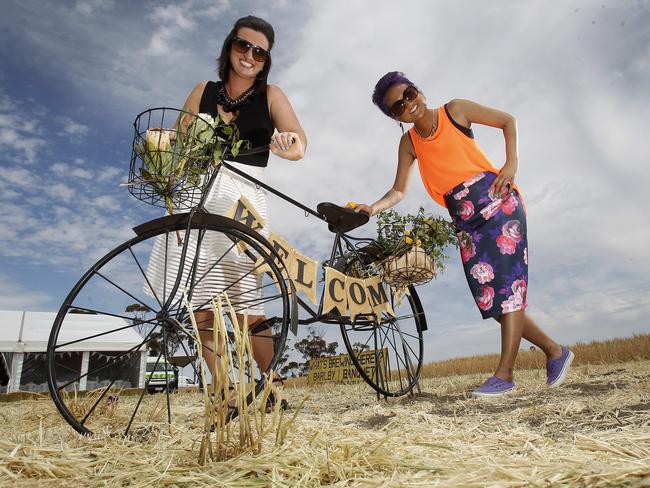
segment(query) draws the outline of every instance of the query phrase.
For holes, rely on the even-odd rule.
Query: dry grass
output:
[[[603,341],[594,341],[587,343],[579,343],[569,346],[575,354],[574,366],[582,365],[613,364],[650,359],[650,334],[638,334],[628,338],[622,338]],[[487,373],[493,373],[499,361],[499,354],[487,354],[450,359],[424,364],[421,373],[422,378],[444,377],[456,375]],[[515,366],[515,370],[545,369],[545,356],[540,350],[535,351],[522,351],[518,354]],[[290,378],[286,381],[287,386],[302,387],[307,386],[307,376],[302,377]]]
[[[650,359],[650,334],[640,334],[627,338],[615,339],[603,341],[594,341],[587,343],[579,343],[569,346],[575,355],[574,365],[580,365],[613,364],[631,361],[646,360]],[[445,377],[451,375],[483,373],[492,373],[499,361],[499,354],[491,354],[459,358],[435,362],[423,365],[421,377]],[[518,354],[514,370],[528,370],[545,368],[546,357],[540,350],[534,351],[523,351]]]
[[[22,486],[225,486],[240,487],[301,486],[425,487],[436,486],[648,486],[650,482],[650,361],[639,361],[608,365],[585,365],[571,369],[566,386],[556,389],[546,389],[544,370],[519,371],[517,378],[518,390],[511,396],[490,401],[470,399],[467,393],[484,379],[484,374],[423,379],[421,397],[377,401],[371,390],[363,384],[322,386],[310,388],[286,388],[285,395],[295,408],[309,394],[302,410],[287,433],[284,445],[265,442],[257,454],[244,453],[222,461],[208,461],[202,466],[198,458],[202,438],[203,402],[199,393],[178,393],[175,401],[188,407],[170,431],[154,421],[138,442],[99,435],[89,438],[79,436],[63,422],[49,399],[33,399],[4,403],[0,409],[0,485]]]

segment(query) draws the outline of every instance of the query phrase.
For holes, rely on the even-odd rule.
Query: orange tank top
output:
[[[445,207],[444,194],[459,184],[481,172],[487,171],[498,173],[498,169],[493,166],[484,152],[479,148],[474,139],[462,132],[460,128],[456,126],[447,113],[445,106],[437,108],[438,116],[438,126],[432,135],[423,139],[416,131],[414,127],[408,130],[410,139],[414,148],[422,180],[427,191],[436,202]]]

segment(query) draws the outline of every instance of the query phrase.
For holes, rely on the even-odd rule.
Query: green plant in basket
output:
[[[212,169],[218,167],[227,150],[235,158],[245,141],[240,140],[238,131],[235,126],[223,123],[219,117],[215,118],[208,114],[202,113],[197,116],[184,112],[173,129],[151,128],[146,130],[145,138],[136,143],[135,150],[142,161],[142,167],[140,168],[141,182],[147,185],[165,201],[165,205],[169,213],[173,212],[174,198],[179,198],[184,189],[199,187],[205,175]]]
[[[387,274],[400,274],[400,278],[395,281],[394,285],[404,285],[425,282],[434,277],[437,272],[444,270],[445,263],[449,256],[444,252],[449,245],[458,246],[455,228],[452,222],[441,217],[434,217],[425,213],[424,209],[421,205],[417,213],[403,215],[391,209],[380,213],[377,218],[378,234],[376,240],[387,256],[385,269],[391,271]],[[416,269],[421,267],[422,271]]]

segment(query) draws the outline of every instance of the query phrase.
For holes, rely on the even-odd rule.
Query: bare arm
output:
[[[380,212],[392,207],[401,201],[405,196],[407,192],[410,178],[413,168],[413,164],[415,160],[415,155],[408,133],[401,137],[398,153],[398,167],[393,185],[389,191],[382,197],[370,206],[363,204],[357,206],[358,211],[363,211],[372,216]]]
[[[467,100],[456,99],[449,102],[447,107],[454,120],[462,125],[469,127],[472,122],[502,129],[505,141],[505,151],[506,155],[505,162],[491,188],[498,195],[508,187],[512,188],[518,167],[517,128],[516,119],[508,113]]]
[[[267,93],[269,104],[269,109],[272,121],[278,131],[272,137],[270,149],[274,154],[282,158],[296,161],[303,157],[307,146],[307,141],[305,133],[288,99],[282,90],[278,87],[274,85],[269,85]]]
[[[197,84],[192,90],[188,96],[182,108],[183,111],[193,114],[199,114],[200,102],[203,92],[208,81],[202,81]],[[183,114],[179,114],[179,116],[175,122],[173,127],[176,128],[180,122],[182,115]],[[187,128],[188,123],[189,125],[189,118],[184,125],[182,129],[183,133]]]

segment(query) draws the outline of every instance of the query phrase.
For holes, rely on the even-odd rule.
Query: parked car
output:
[[[169,386],[169,391],[173,392],[177,391],[179,385],[178,376],[178,368],[170,363],[166,362],[161,358],[156,365],[157,357],[147,357],[147,364],[145,376],[145,384],[147,384],[147,393],[153,393],[157,391],[165,391]]]

